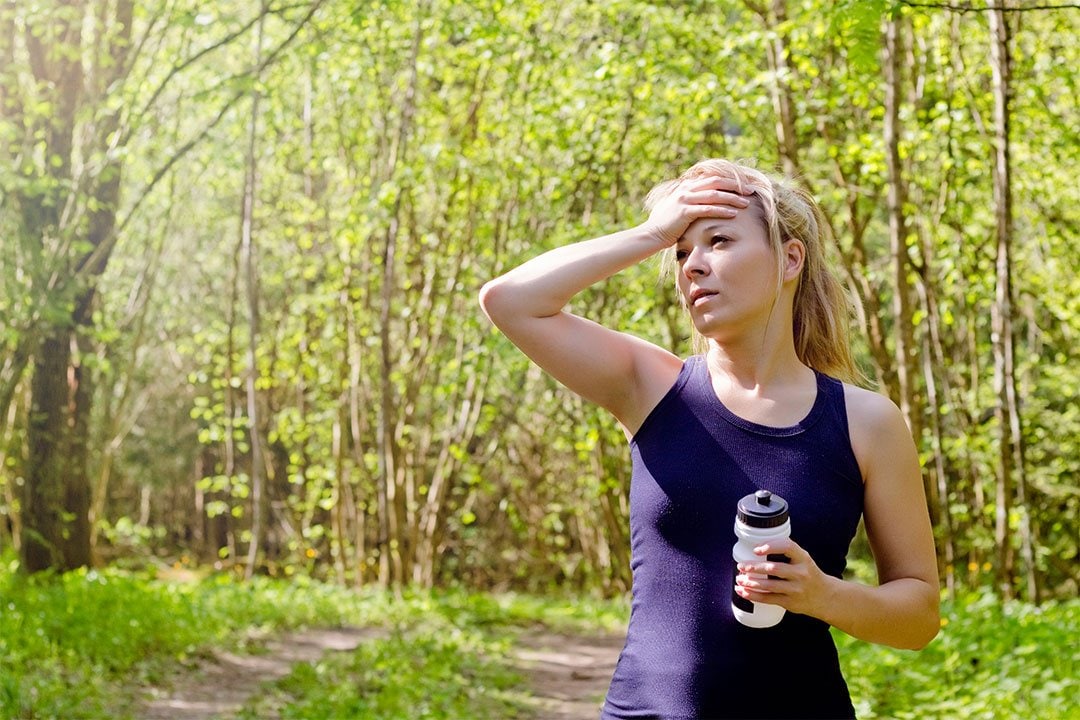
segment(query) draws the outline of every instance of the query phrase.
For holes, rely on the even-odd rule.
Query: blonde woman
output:
[[[940,628],[935,555],[916,449],[900,412],[889,399],[848,383],[856,376],[847,335],[847,309],[840,287],[826,265],[823,220],[814,199],[790,183],[728,161],[711,159],[656,187],[647,197],[648,220],[640,226],[546,252],[484,285],[479,298],[486,315],[525,354],[569,389],[611,411],[628,437],[632,462],[630,509],[633,597],[627,638],[603,707],[601,718],[834,718],[855,716],[828,627],[833,626],[860,639],[902,648],[922,648]],[[658,253],[674,268],[676,290],[692,321],[699,353],[684,359],[642,339],[571,314],[563,308],[576,293]],[[734,566],[732,520],[739,499],[762,488],[789,501],[792,538],[754,548],[761,560]],[[862,516],[878,570],[877,586],[842,580],[846,553]],[[785,618],[772,629],[752,629],[738,624],[730,606],[739,599],[785,607]]]

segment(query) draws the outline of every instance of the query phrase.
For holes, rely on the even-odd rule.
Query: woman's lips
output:
[[[709,300],[717,295],[716,291],[700,290],[696,290],[691,295],[691,305],[696,307],[709,301]]]

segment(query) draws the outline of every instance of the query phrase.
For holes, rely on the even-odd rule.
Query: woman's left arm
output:
[[[879,583],[875,588],[823,574],[806,551],[789,539],[756,549],[760,554],[783,553],[791,557],[791,564],[765,562],[739,568],[744,572],[773,574],[778,580],[756,580],[739,575],[740,594],[750,600],[781,605],[789,610],[814,616],[859,639],[907,649],[921,649],[935,637],[940,627],[938,578],[935,551],[916,447],[900,412],[890,400],[870,391],[845,386],[852,446],[865,479],[864,512],[866,531],[876,563]]]

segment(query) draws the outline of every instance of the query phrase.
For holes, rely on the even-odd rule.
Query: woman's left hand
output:
[[[807,551],[788,538],[759,546],[753,549],[761,560],[751,563],[739,563],[735,591],[746,600],[781,606],[790,611],[816,617],[820,616],[820,609],[828,606],[828,599],[837,579],[822,572]],[[786,555],[790,562],[768,560],[768,555]]]

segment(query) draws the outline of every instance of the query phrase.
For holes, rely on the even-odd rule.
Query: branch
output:
[[[931,3],[913,2],[909,0],[900,0],[900,4],[908,7],[944,10],[963,13],[970,12],[996,11],[1005,12],[1021,12],[1043,10],[1080,9],[1080,3],[1067,3],[1052,5],[1029,5],[1021,7],[977,7],[969,5],[954,5],[946,3]]]
[[[175,152],[154,174],[142,190],[139,196],[119,226],[79,263],[76,278],[87,275],[87,270],[110,255],[117,240],[122,234],[142,203],[150,194],[159,181],[171,170],[176,163],[195,147],[220,123],[235,104],[246,94],[246,90],[241,90],[228,99],[215,118],[197,134]],[[322,5],[325,0],[316,0],[310,7],[309,11],[296,25],[291,32],[252,72],[257,73],[274,63],[277,59],[292,43]]]
[[[11,354],[6,357],[0,368],[0,418],[6,418],[9,407],[16,390],[23,377],[25,369],[35,349],[36,337],[32,331],[19,328],[19,337]]]
[[[175,77],[208,54],[230,44],[249,30],[264,17],[269,14],[277,14],[303,5],[297,4],[265,9],[238,29],[226,35],[217,41],[196,52],[191,56],[174,65],[143,106],[134,116],[134,120],[128,124],[130,129],[137,127],[142,118],[154,105],[161,94]],[[305,26],[315,10],[322,4],[321,0],[313,5],[312,11],[300,22],[299,27]]]
[[[118,237],[122,234],[140,206],[158,183],[172,168],[175,164],[204,139],[221,121],[232,108],[246,93],[241,91],[233,95],[224,105],[216,117],[195,136],[178,149],[163,166],[158,169],[144,187],[142,191],[123,221],[112,235],[102,242],[79,266],[80,270],[92,266],[100,257],[109,255]]]
[[[157,14],[153,15],[146,24],[145,30],[134,44],[131,52],[129,52],[124,65],[117,70],[117,77],[129,78],[133,73],[133,69],[141,57],[149,41],[154,35],[158,22],[164,18],[168,12],[169,8],[162,7]]]

